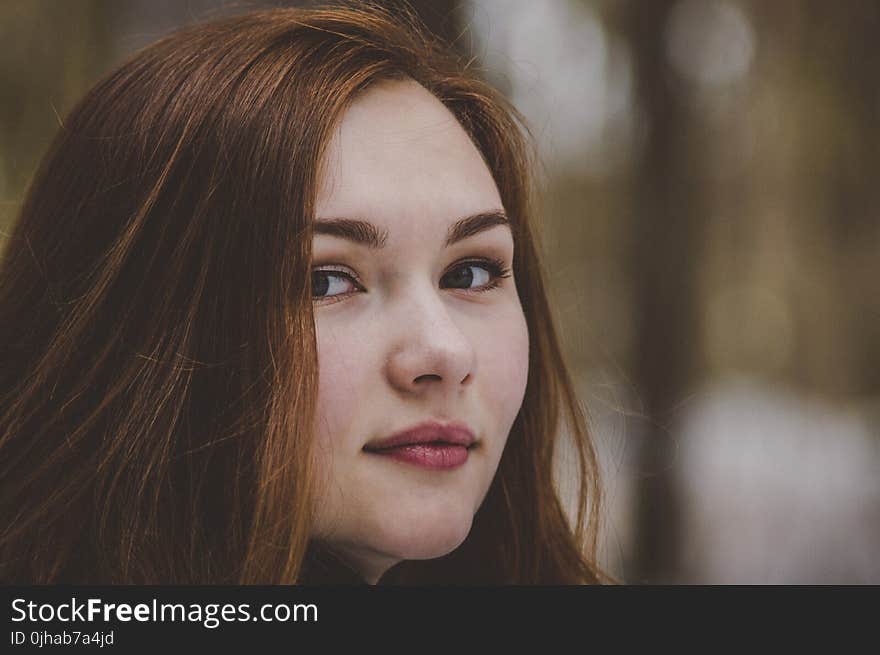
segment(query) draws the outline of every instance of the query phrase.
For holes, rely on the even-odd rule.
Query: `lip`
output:
[[[459,422],[443,423],[436,421],[426,421],[398,432],[386,438],[371,442],[363,447],[364,451],[373,455],[386,457],[404,463],[411,464],[430,469],[452,469],[460,467],[467,461],[470,450],[477,444],[473,432],[465,425]]]

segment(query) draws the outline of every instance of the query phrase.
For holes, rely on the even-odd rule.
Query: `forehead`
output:
[[[429,92],[415,81],[384,81],[372,87],[355,101],[342,117],[331,140],[323,162],[316,209],[317,217],[352,216],[368,219],[393,229],[404,225],[418,225],[427,229],[434,222],[444,225],[461,216],[502,206],[496,185],[479,152],[452,113]]]

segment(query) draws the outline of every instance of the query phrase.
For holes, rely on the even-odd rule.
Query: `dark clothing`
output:
[[[313,543],[309,546],[303,563],[303,567],[297,584],[310,585],[367,585],[368,583],[346,562],[338,555],[325,546]]]

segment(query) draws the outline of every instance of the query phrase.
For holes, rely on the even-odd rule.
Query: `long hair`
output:
[[[531,340],[527,389],[495,478],[465,542],[446,558],[399,563],[385,578],[397,583],[590,583],[604,579],[595,562],[600,490],[595,454],[554,330],[536,239],[533,179],[534,147],[524,120],[510,104],[406,10],[395,13],[364,3],[353,6],[261,10],[187,27],[147,47],[95,85],[67,116],[36,173],[7,246],[0,279],[0,582],[9,583],[289,584],[297,582],[307,550],[316,491],[311,439],[318,375],[311,293],[311,225],[322,158],[335,125],[352,100],[378,80],[412,78],[434,94],[458,119],[491,170],[514,230],[514,270]],[[558,497],[553,477],[554,455],[563,428],[575,445],[580,484],[577,516],[570,522]]]

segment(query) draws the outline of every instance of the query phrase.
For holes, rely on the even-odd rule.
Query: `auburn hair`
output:
[[[382,582],[484,584],[595,583],[605,579],[596,563],[600,489],[597,463],[585,419],[563,360],[544,286],[535,222],[534,145],[523,117],[444,42],[429,33],[411,10],[347,3],[333,6],[260,10],[186,27],[150,45],[97,83],[69,113],[37,170],[7,244],[0,283],[0,583],[292,584],[298,581],[308,547],[316,485],[311,439],[318,375],[311,289],[311,227],[321,159],[336,124],[351,101],[377,81],[410,78],[429,90],[459,119],[494,177],[515,235],[514,272],[531,339],[527,391],[492,484],[465,543],[437,560],[401,562]],[[572,441],[579,474],[578,513],[569,519],[554,484],[554,457],[563,433]]]

